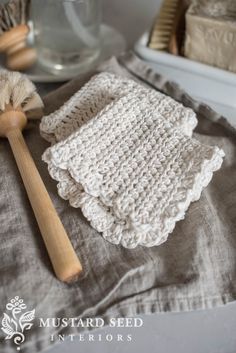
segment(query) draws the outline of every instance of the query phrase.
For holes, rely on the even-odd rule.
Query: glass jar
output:
[[[33,24],[34,40],[38,55],[38,61],[43,68],[52,73],[65,75],[74,73],[77,74],[87,71],[94,63],[98,57],[100,52],[100,36],[101,8],[99,0],[32,0],[31,15]]]

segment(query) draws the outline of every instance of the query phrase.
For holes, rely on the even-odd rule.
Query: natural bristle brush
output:
[[[171,54],[178,55],[180,54],[183,41],[184,37],[185,17],[185,13],[188,6],[189,0],[163,0],[161,7],[153,26],[152,31],[151,29],[148,45],[150,48],[162,51],[170,52]]]
[[[12,70],[24,70],[32,66],[36,60],[36,49],[29,47],[27,47],[26,42],[27,36],[29,32],[29,28],[27,22],[29,16],[30,0],[11,0],[6,3],[0,5],[0,52],[6,53],[6,67]]]
[[[8,138],[18,167],[36,218],[50,258],[55,272],[58,278],[66,283],[75,280],[81,272],[82,268],[79,260],[71,244],[64,228],[58,216],[46,189],[37,169],[28,149],[23,137],[22,132],[27,123],[27,116],[29,112],[32,112],[43,107],[42,101],[37,93],[34,85],[27,77],[17,72],[10,72],[6,70],[0,70],[0,136]]]

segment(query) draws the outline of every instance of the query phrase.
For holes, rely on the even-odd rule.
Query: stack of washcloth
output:
[[[221,167],[224,152],[217,147],[205,146],[190,136],[197,123],[195,112],[165,95],[140,85],[132,80],[107,73],[102,73],[95,76],[67,102],[57,111],[43,118],[40,127],[42,136],[53,144],[43,155],[43,160],[47,162],[50,175],[58,182],[58,191],[61,197],[69,200],[72,207],[79,207],[95,229],[102,233],[105,239],[115,244],[119,244],[132,249],[138,245],[151,246],[158,245],[164,242],[173,230],[177,221],[183,219],[191,202],[199,199],[202,190],[211,180],[213,172]]]

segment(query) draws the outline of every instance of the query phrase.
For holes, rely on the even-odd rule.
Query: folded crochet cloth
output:
[[[189,136],[195,117],[193,112],[165,96],[147,89],[139,90],[136,83],[105,74],[109,84],[117,79],[118,85],[113,85],[114,90],[107,89],[108,95],[113,99],[107,99],[106,103],[101,103],[98,96],[92,110],[87,106],[89,99],[86,93],[92,94],[89,89],[91,82],[95,92],[100,92],[100,96],[107,97],[105,91],[97,88],[95,82],[101,79],[101,75],[95,78],[57,112],[43,119],[41,125],[42,134],[53,142],[60,141],[45,151],[42,159],[48,163],[49,173],[58,183],[58,190],[61,197],[68,200],[73,207],[81,207],[83,213],[95,228],[110,242],[132,248],[138,245],[151,246],[158,245],[164,242],[173,230],[177,221],[184,218],[186,210],[191,202],[199,199],[202,190],[210,182],[213,172],[220,168],[224,152],[217,147],[205,146]],[[126,91],[118,88],[121,82],[125,82]],[[69,111],[73,111],[72,117]]]
[[[148,95],[149,99],[158,103],[158,113],[171,122],[177,127],[180,127],[183,132],[190,136],[197,123],[196,116],[192,109],[187,108],[173,99],[157,91],[143,86],[132,80],[112,74],[107,72],[103,72],[95,76],[75,94],[57,111],[43,118],[41,124],[40,128],[42,136],[47,140],[52,143],[58,142],[67,137],[86,122],[93,118],[110,103],[130,93],[135,93],[137,98],[144,95]]]

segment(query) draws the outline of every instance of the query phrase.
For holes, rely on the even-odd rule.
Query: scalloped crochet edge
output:
[[[149,247],[159,245],[166,241],[170,233],[174,230],[176,222],[183,219],[188,208],[191,202],[199,200],[203,189],[210,183],[214,172],[221,168],[224,155],[224,151],[215,146],[212,150],[212,157],[204,160],[199,171],[193,177],[192,187],[187,190],[183,200],[175,204],[174,208],[166,211],[165,216],[162,221],[161,231],[155,227],[155,224],[145,225],[137,225],[130,219],[125,221],[119,217],[114,208],[112,213],[110,206],[106,204],[106,201],[101,198],[96,197],[85,191],[86,187],[83,182],[79,183],[74,181],[71,177],[71,171],[66,170],[65,166],[61,167],[51,162],[49,157],[46,152],[42,158],[48,165],[50,176],[58,182],[58,192],[61,197],[69,200],[70,205],[74,207],[80,207],[84,215],[90,222],[92,227],[103,234],[105,239],[114,244],[120,244],[127,248],[134,248],[138,245]],[[65,186],[68,181],[68,177],[73,186],[70,192],[66,191]],[[99,189],[93,194],[99,193]],[[173,214],[173,209],[176,211]]]
[[[104,90],[113,92],[110,98],[115,97],[114,87],[115,86],[121,97],[128,92],[121,89],[121,85],[125,83],[126,89],[129,87],[133,92],[136,91],[138,95],[141,92],[148,92],[149,97],[154,100],[161,99],[160,100],[165,98],[177,104],[179,108],[183,108],[182,113],[185,113],[184,119],[180,118],[176,127],[188,136],[192,136],[192,133],[198,123],[195,112],[190,108],[185,107],[182,103],[174,101],[174,99],[158,91],[145,87],[131,79],[126,78],[107,72],[103,72],[93,76],[79,91],[78,91],[73,95],[58,109],[52,113],[42,118],[40,124],[40,133],[43,138],[52,144],[54,144],[61,140],[61,134],[59,133],[60,138],[58,138],[58,133],[68,119],[73,119],[78,101],[80,104],[80,99],[87,99],[87,94],[102,82],[101,91]],[[90,97],[90,101],[94,102],[94,96]],[[63,137],[63,139],[69,136],[67,135]],[[103,85],[105,81],[107,85]],[[105,104],[109,104],[109,100]],[[119,96],[115,98],[120,98]],[[172,122],[173,126],[174,122]]]

